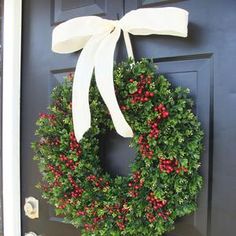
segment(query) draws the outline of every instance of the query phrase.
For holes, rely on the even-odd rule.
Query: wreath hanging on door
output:
[[[39,164],[39,169],[42,174],[42,181],[38,186],[41,190],[44,198],[56,208],[56,214],[65,216],[65,221],[81,228],[82,235],[160,235],[173,229],[176,218],[189,214],[196,209],[196,197],[202,185],[202,177],[198,174],[203,135],[198,121],[192,110],[193,102],[188,96],[189,90],[178,87],[174,89],[168,80],[162,75],[157,74],[154,64],[145,59],[135,63],[131,59],[116,66],[114,70],[114,82],[117,96],[121,110],[134,133],[130,146],[135,150],[137,155],[135,161],[131,166],[131,174],[124,177],[120,176],[112,177],[101,168],[99,154],[99,137],[106,132],[114,129],[109,113],[101,98],[93,80],[90,90],[90,105],[92,116],[92,124],[90,129],[78,143],[73,132],[71,101],[73,75],[71,74],[66,77],[64,82],[55,88],[52,93],[52,99],[48,114],[42,112],[38,120],[36,134],[40,139],[32,145],[35,152],[35,159]]]

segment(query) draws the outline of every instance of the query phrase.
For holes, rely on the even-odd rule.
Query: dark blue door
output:
[[[29,220],[22,212],[22,236],[25,232],[33,231],[40,235],[51,236],[79,235],[79,231],[68,225],[61,222],[61,218],[54,215],[53,210],[41,199],[40,193],[34,188],[40,177],[37,168],[36,163],[32,161],[33,154],[29,144],[34,140],[35,121],[39,112],[44,110],[49,102],[49,91],[59,82],[66,73],[74,70],[78,54],[68,55],[56,55],[51,52],[51,34],[53,27],[59,23],[76,16],[91,15],[97,15],[111,19],[116,19],[131,10],[143,7],[159,7],[172,6],[184,8],[190,12],[189,27],[189,35],[187,39],[167,36],[152,36],[146,37],[136,36],[131,38],[135,56],[137,60],[143,57],[152,58],[158,64],[160,72],[165,74],[176,85],[190,88],[195,102],[195,111],[202,123],[205,133],[205,150],[202,156],[201,172],[204,177],[204,187],[198,199],[199,210],[194,214],[177,221],[175,230],[167,236],[227,236],[236,235],[236,159],[235,152],[236,128],[236,78],[234,70],[236,63],[236,2],[232,0],[223,1],[215,0],[102,0],[95,1],[85,0],[47,0],[43,1],[31,0],[23,0],[23,52],[22,75],[22,113],[21,120],[22,150],[21,154],[22,174],[22,207],[24,202],[24,198],[32,195],[40,200],[40,218],[36,220]],[[110,134],[110,144],[117,142],[115,149],[110,145],[104,144],[105,156],[103,162],[107,170],[115,174],[127,174],[129,170],[127,157],[133,155],[128,148],[127,142],[113,134]],[[127,56],[121,39],[117,59],[122,60]],[[121,152],[124,159],[117,162],[116,154]]]

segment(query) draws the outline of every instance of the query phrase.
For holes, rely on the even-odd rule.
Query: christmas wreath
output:
[[[175,219],[190,213],[196,209],[196,197],[202,185],[202,177],[198,174],[203,135],[200,124],[192,111],[193,102],[189,97],[189,89],[173,88],[168,80],[162,75],[157,74],[155,64],[145,59],[138,62],[129,60],[116,66],[114,70],[114,83],[119,104],[127,121],[134,132],[130,145],[137,153],[135,161],[131,167],[131,172],[129,176],[111,176],[100,166],[99,145],[101,135],[114,129],[109,113],[100,96],[93,79],[90,90],[90,105],[92,116],[92,126],[79,143],[76,141],[73,131],[71,108],[71,94],[73,75],[69,74],[63,83],[57,86],[52,92],[52,98],[48,114],[42,112],[37,122],[36,135],[40,138],[32,144],[42,177],[42,180],[38,186],[41,190],[44,198],[56,208],[56,214],[64,216],[66,221],[81,229],[82,235],[160,235],[173,229]]]

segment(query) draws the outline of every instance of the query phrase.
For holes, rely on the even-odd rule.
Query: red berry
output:
[[[149,96],[152,97],[154,96],[154,93],[152,92],[150,92]]]

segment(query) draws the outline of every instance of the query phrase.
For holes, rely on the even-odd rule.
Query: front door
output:
[[[136,61],[143,57],[152,58],[158,64],[160,72],[165,74],[168,79],[176,86],[188,87],[195,102],[195,111],[203,126],[205,134],[204,144],[205,148],[202,159],[201,173],[204,177],[204,186],[198,199],[198,210],[195,214],[178,220],[175,231],[166,234],[170,236],[209,236],[236,235],[236,207],[235,203],[236,193],[236,161],[234,153],[234,143],[236,139],[236,79],[234,71],[236,60],[236,3],[232,0],[223,1],[217,0],[128,0],[100,0],[96,1],[88,0],[46,0],[42,1],[34,0],[23,0],[23,49],[22,72],[22,99],[21,122],[21,157],[22,209],[26,197],[32,196],[39,199],[39,206],[40,210],[38,219],[28,219],[22,210],[22,235],[31,231],[39,235],[50,236],[71,236],[80,235],[79,231],[71,226],[62,222],[62,218],[55,216],[53,209],[41,197],[40,193],[35,187],[40,177],[37,167],[37,163],[32,160],[33,154],[30,143],[34,140],[35,122],[39,113],[46,110],[49,103],[49,97],[51,89],[60,82],[65,74],[74,70],[78,54],[60,55],[51,53],[51,34],[54,27],[61,22],[77,16],[96,15],[111,19],[121,18],[128,11],[143,7],[160,7],[171,6],[184,8],[189,11],[189,35],[187,39],[168,36],[131,36]],[[123,161],[116,163],[116,153],[121,152],[125,159],[133,155],[128,148],[128,142],[112,134],[109,139],[115,139],[117,145],[113,150],[109,150],[104,162],[107,169],[116,174],[128,174],[127,162]],[[122,38],[119,47],[117,59],[122,61],[126,56]]]

